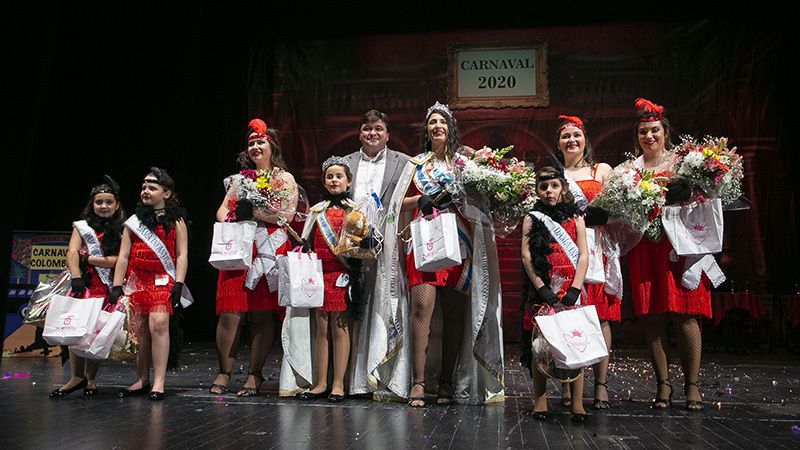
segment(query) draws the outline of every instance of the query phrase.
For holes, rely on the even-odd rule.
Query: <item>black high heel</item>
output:
[[[74,386],[70,388],[66,389],[59,388],[54,390],[49,393],[49,398],[61,398],[77,390],[85,388],[87,384],[87,379],[83,378],[79,383]]]
[[[673,391],[671,383],[669,379],[664,380],[657,380],[657,386],[666,385],[669,389],[669,394],[667,399],[660,398],[656,398],[653,402],[651,406],[654,409],[664,409],[668,408],[672,406],[672,401]],[[662,404],[664,406],[658,406]]]
[[[695,412],[704,410],[704,405],[702,400],[690,400],[686,399],[685,409],[689,411],[695,411]],[[686,381],[684,388],[684,393],[688,396],[688,390],[689,386],[695,386],[698,390],[699,394],[699,386],[696,382]]]
[[[606,394],[608,397],[608,391],[607,382],[600,382],[596,380],[594,384],[595,388],[594,396],[595,398],[593,402],[593,409],[597,410],[608,409],[609,407],[609,400],[603,400],[597,399],[597,390],[598,386],[602,386],[606,390]]]
[[[223,395],[228,392],[227,383],[226,385],[216,384],[212,384],[209,389],[209,393],[213,395]],[[220,372],[218,375],[223,375],[228,377],[228,384],[231,380],[231,372],[225,373]]]
[[[425,387],[425,380],[421,381],[413,381],[412,388],[417,385],[421,386],[423,388],[423,392],[422,396],[410,396],[408,399],[408,405],[414,408],[422,408],[426,407],[425,395],[424,391]],[[412,405],[413,402],[422,402],[422,405]]]
[[[258,379],[258,383],[255,388],[246,387],[242,387],[242,388],[236,395],[239,397],[251,397],[259,395],[260,391],[260,388],[264,381],[263,375],[254,373],[249,373],[248,375]]]

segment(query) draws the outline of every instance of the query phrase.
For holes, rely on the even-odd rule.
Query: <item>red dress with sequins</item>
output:
[[[347,274],[347,269],[330,249],[317,224],[314,228],[313,237],[313,243],[314,251],[322,264],[324,283],[324,302],[322,307],[317,309],[323,311],[338,312],[345,311],[347,306],[346,299],[348,288],[336,286],[336,281],[343,274]],[[338,236],[341,232],[344,220],[345,210],[341,208],[326,208],[324,213],[334,232]]]
[[[174,283],[165,270],[160,260],[152,249],[134,233],[130,233],[131,245],[126,275],[127,283],[132,283],[138,290],[130,295],[130,304],[133,310],[140,314],[149,314],[155,312],[167,312],[172,315],[172,308],[170,300],[170,291]],[[173,261],[176,260],[175,246],[176,240],[176,233],[174,225],[167,232],[161,224],[157,224],[153,232],[163,243]]]
[[[253,291],[244,286],[246,271],[241,269],[235,271],[219,271],[216,294],[216,315],[225,312],[269,311],[283,311],[283,307],[278,305],[278,291],[270,292],[265,278],[261,276]],[[290,244],[287,240],[276,249],[276,255],[285,255],[290,249]],[[276,225],[268,223],[265,228],[270,235],[280,228]],[[254,258],[257,252],[256,244],[254,242]]]
[[[87,290],[90,298],[104,298],[103,308],[107,305],[109,290],[108,286],[101,280],[94,266],[90,265],[83,271],[87,276],[89,282],[87,286]],[[98,240],[102,246],[103,233],[96,233]],[[88,249],[84,241],[82,244],[82,251],[88,253]],[[113,277],[113,270],[112,275]]]
[[[551,264],[551,268],[549,272],[550,280],[549,286],[559,299],[564,296],[570,287],[575,276],[575,269],[566,253],[558,243],[551,239],[549,244],[552,251],[547,257],[547,261]],[[577,232],[576,223],[574,218],[570,218],[560,223],[572,240],[577,243]],[[523,328],[527,331],[532,331],[534,322],[533,311],[529,308],[525,308],[523,319]],[[585,296],[581,294],[580,301],[582,305],[585,304]],[[536,218],[531,216],[531,220],[539,220]]]
[[[604,284],[592,284],[586,283],[584,286],[586,290],[586,297],[583,301],[583,305],[594,305],[600,320],[620,321],[621,299],[609,294],[604,291]],[[594,201],[595,198],[602,188],[602,184],[595,179],[576,181],[579,187],[590,203]],[[593,178],[596,170],[596,166],[592,172]],[[606,257],[604,256],[602,261],[606,264]]]

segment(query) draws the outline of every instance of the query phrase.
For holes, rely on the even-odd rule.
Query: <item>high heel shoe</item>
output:
[[[227,384],[225,385],[215,383],[211,385],[209,389],[209,393],[213,395],[223,395],[228,392]],[[223,375],[228,377],[228,384],[231,379],[231,372],[225,373],[220,372],[218,375]]]
[[[138,389],[134,389],[132,390],[128,388],[123,388],[118,391],[117,396],[119,398],[123,398],[143,395],[149,392],[152,386],[148,383],[143,385]]]
[[[687,398],[685,406],[685,409],[689,411],[704,411],[704,405],[702,400],[690,400]],[[685,382],[684,393],[688,395],[689,386],[695,386],[698,390],[699,394],[699,385],[695,382],[687,381]]]
[[[669,389],[668,398],[665,399],[661,398],[656,398],[653,402],[651,406],[654,409],[664,409],[668,408],[672,406],[672,401],[673,391],[671,383],[669,379],[664,380],[657,380],[657,386],[666,385]]]
[[[571,419],[569,420],[573,423],[585,423],[588,419],[588,414],[584,413],[573,413]]]
[[[595,398],[593,402],[593,409],[597,410],[608,409],[609,407],[609,400],[601,400],[597,398],[597,390],[600,385],[606,390],[606,396],[608,396],[608,391],[607,382],[600,382],[596,380],[594,384],[595,388],[594,396]]]
[[[423,394],[420,396],[409,396],[408,401],[408,405],[413,408],[422,408],[426,407],[425,395],[424,391],[425,387],[425,381],[423,380],[421,381],[414,381],[412,385],[412,389],[417,385],[421,386],[423,390]]]
[[[61,398],[77,390],[85,388],[87,384],[87,379],[84,379],[74,386],[70,388],[66,389],[59,388],[54,390],[49,393],[49,398]]]
[[[258,379],[258,382],[255,388],[247,387],[243,387],[236,395],[239,397],[251,397],[259,395],[260,391],[260,388],[264,381],[264,379],[262,375],[254,373],[247,374],[251,376]]]

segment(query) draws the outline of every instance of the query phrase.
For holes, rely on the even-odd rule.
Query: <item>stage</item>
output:
[[[280,348],[275,348],[264,370],[266,388],[259,397],[237,399],[232,392],[220,397],[208,394],[208,387],[217,371],[214,343],[193,343],[183,355],[181,369],[167,373],[167,398],[161,403],[142,398],[116,399],[116,391],[134,379],[133,363],[109,363],[100,368],[98,397],[84,400],[78,392],[59,400],[50,400],[46,394],[69,378],[69,366],[62,367],[58,358],[3,358],[0,385],[0,408],[4,416],[4,431],[0,437],[0,448],[154,449],[159,448],[483,448],[796,448],[800,443],[800,370],[796,356],[777,352],[745,356],[705,352],[700,377],[707,411],[696,414],[683,410],[682,376],[676,363],[670,367],[675,391],[672,409],[656,410],[649,408],[655,385],[644,349],[629,348],[613,352],[608,383],[612,408],[600,413],[591,410],[592,374],[587,375],[585,406],[591,417],[585,425],[571,424],[568,409],[558,406],[560,393],[555,383],[549,386],[550,406],[556,413],[551,421],[541,423],[532,418],[531,385],[528,375],[516,363],[517,345],[507,344],[506,404],[494,406],[434,406],[415,410],[402,403],[349,399],[335,406],[323,400],[303,403],[292,398],[277,398],[277,383],[280,367]],[[230,387],[234,393],[242,384],[247,370],[237,365]]]

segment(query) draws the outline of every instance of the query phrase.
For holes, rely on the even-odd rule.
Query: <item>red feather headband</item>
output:
[[[635,102],[635,108],[637,109],[639,116],[639,122],[650,122],[663,120],[664,116],[663,114],[664,110],[663,106],[658,105],[650,101],[643,98],[637,98]]]
[[[570,126],[574,126],[581,129],[585,132],[584,124],[580,118],[576,116],[571,116],[561,115],[558,117],[564,121],[564,122],[559,128],[556,135],[560,135],[564,128]]]
[[[268,128],[266,123],[262,120],[258,118],[254,118],[248,122],[248,127],[251,131],[248,138],[248,142],[257,139],[264,138],[274,145],[277,145],[271,136],[266,133]]]

